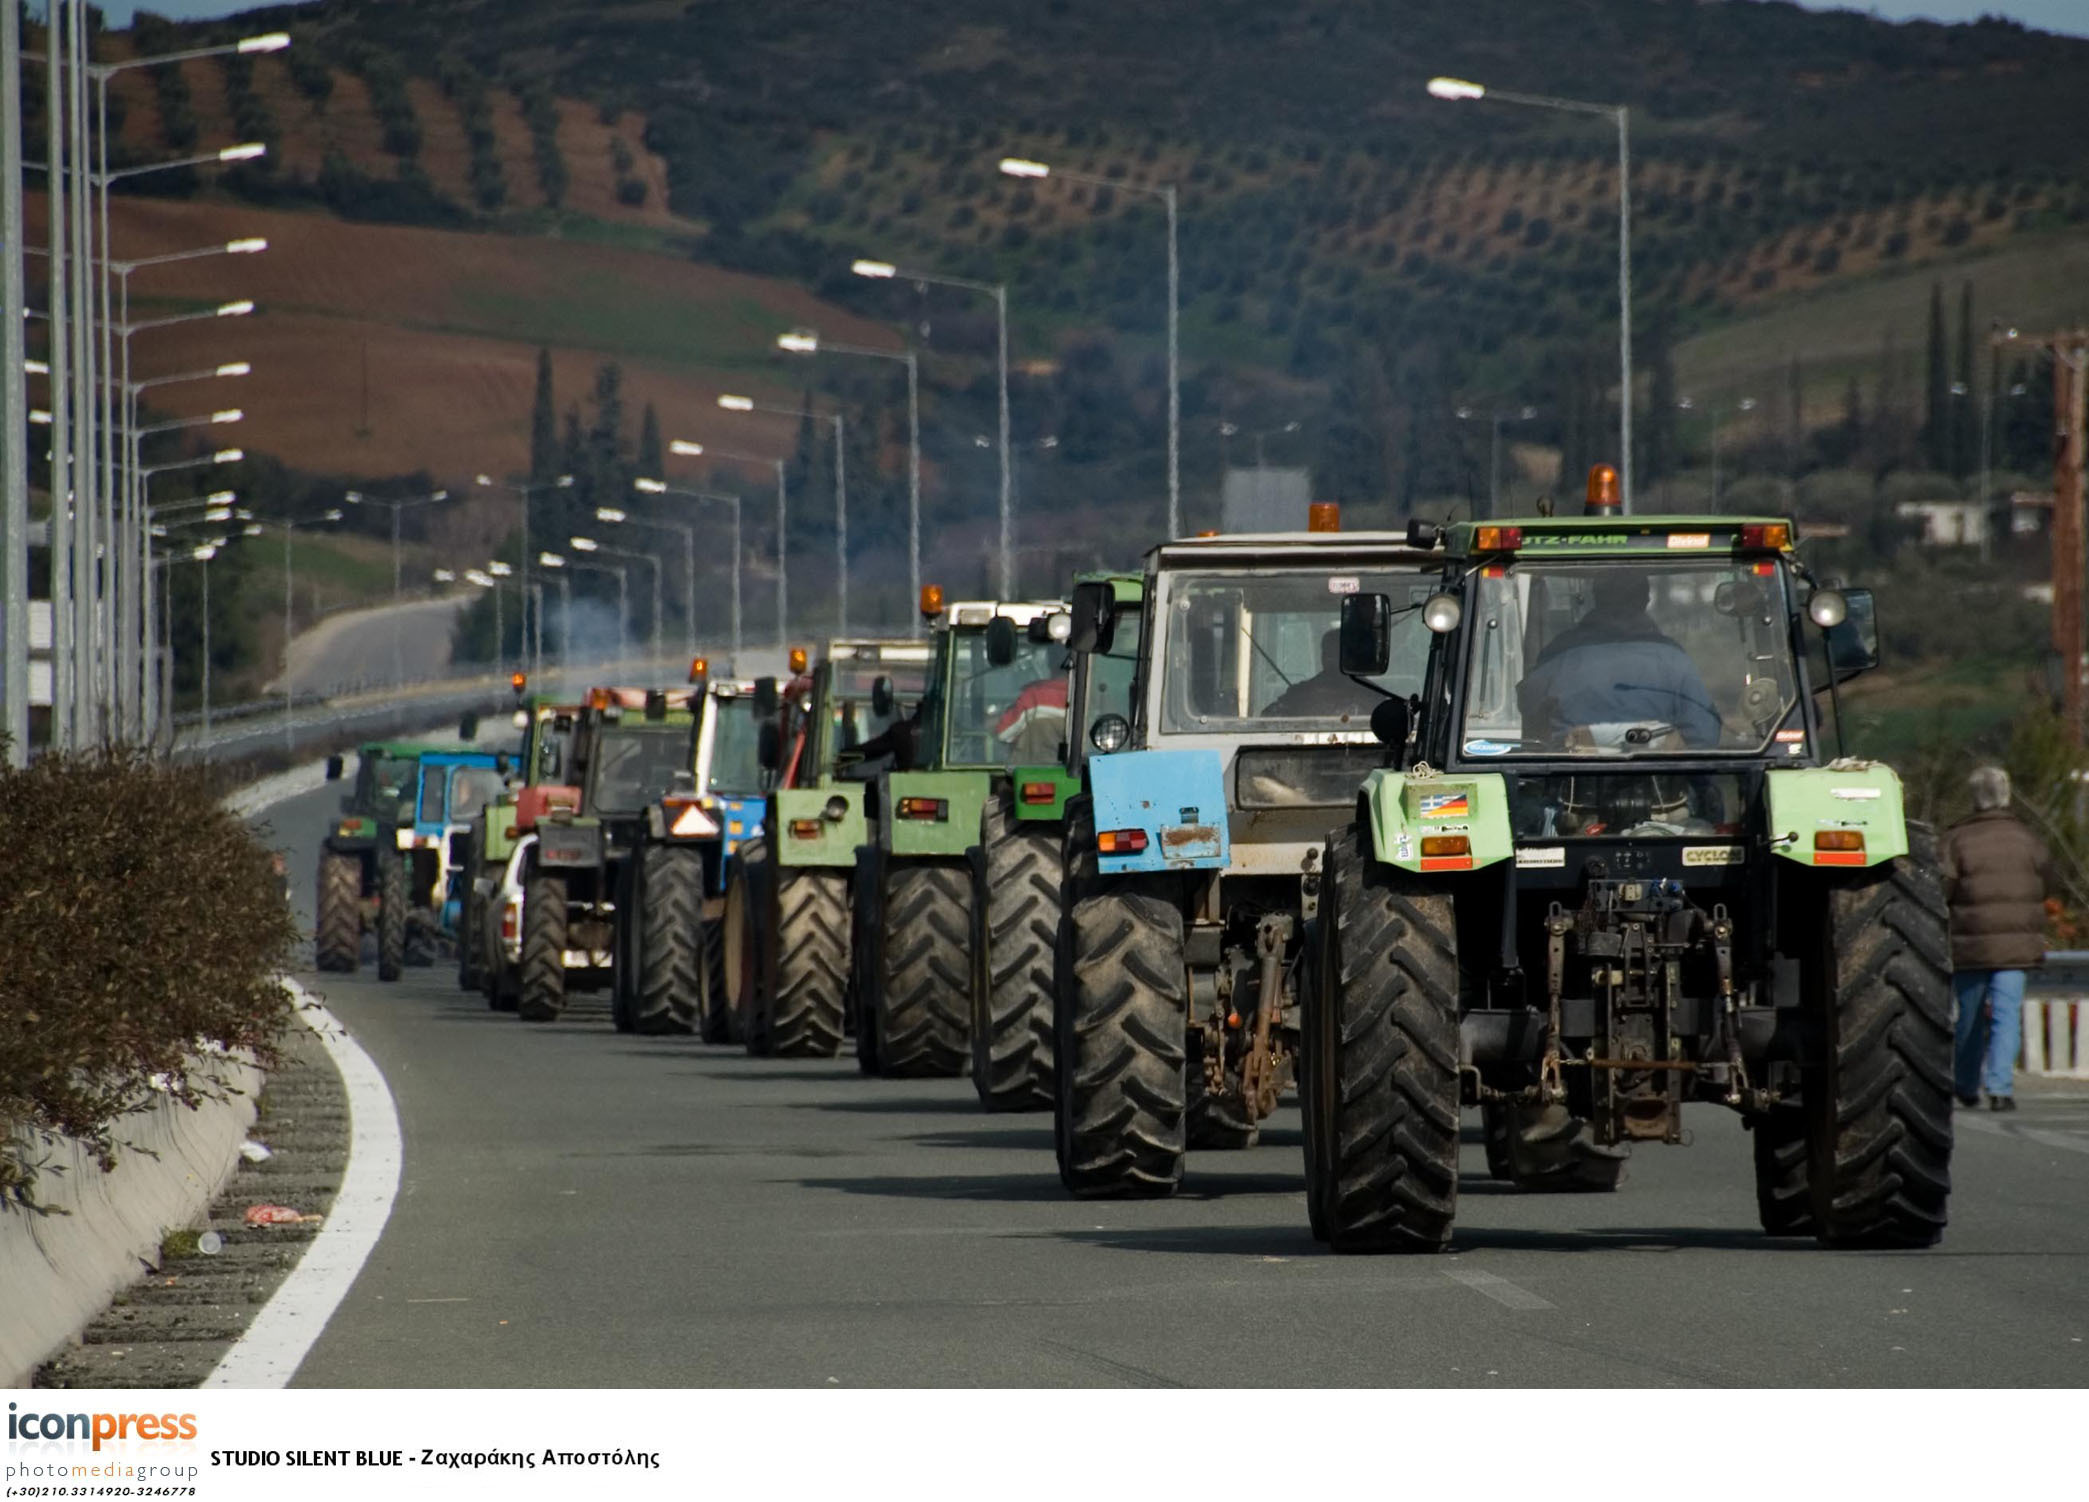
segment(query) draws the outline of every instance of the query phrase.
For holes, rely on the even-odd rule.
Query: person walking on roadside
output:
[[[1997,766],[1978,766],[1967,782],[1975,812],[1949,829],[1942,840],[1942,871],[1949,910],[1951,959],[1957,1007],[1954,1092],[1962,1107],[1977,1107],[1983,1087],[1992,1111],[2014,1111],[2013,1074],[2019,1044],[2027,971],[2041,963],[2045,948],[2045,900],[2054,887],[2052,860],[2045,843],[2010,810],[2011,790],[2009,775]]]

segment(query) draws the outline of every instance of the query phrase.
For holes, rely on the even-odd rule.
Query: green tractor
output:
[[[879,752],[903,733],[926,685],[930,647],[920,641],[837,639],[809,672],[795,650],[794,677],[780,689],[769,679],[757,683],[755,709],[764,716],[757,749],[768,787],[758,838],[742,846],[727,883],[722,928],[722,984],[714,994],[704,1033],[709,1042],[742,1042],[754,1054],[833,1057],[844,1040],[849,956],[849,887],[858,849],[870,841],[867,799],[875,775],[891,758]]]
[[[960,1075],[972,1066],[972,1004],[978,963],[995,964],[999,956],[975,954],[975,873],[990,799],[1012,785],[1012,768],[1051,761],[1064,737],[1065,605],[1058,602],[944,604],[939,588],[924,590],[923,614],[934,622],[929,683],[893,769],[879,773],[871,788],[869,838],[857,853],[852,892],[852,992],[858,1061],[864,1072],[889,1077]],[[1028,1076],[1018,1103],[1029,1104]],[[1064,797],[1054,782],[1054,808]]]
[[[352,973],[359,967],[363,934],[375,931],[380,895],[380,854],[393,848],[399,802],[416,783],[419,759],[423,751],[436,749],[415,743],[371,742],[358,747],[354,785],[341,801],[341,814],[322,844],[317,873],[315,959],[319,970]],[[343,779],[345,758],[337,754],[326,759],[325,774],[329,782]]]
[[[459,987],[481,991],[492,1009],[513,1012],[519,1000],[522,892],[517,823],[519,802],[528,789],[560,784],[582,706],[543,695],[523,697],[514,713],[515,728],[522,734],[517,766],[521,774],[521,788],[507,787],[471,820],[464,854],[464,911],[459,948]]]
[[[573,730],[561,783],[542,782],[523,789],[517,799],[515,834],[530,841],[518,854],[521,892],[518,1013],[525,1021],[550,1021],[562,1016],[569,991],[612,987],[612,1019],[620,1030],[687,1031],[693,1024],[697,993],[688,987],[669,988],[639,997],[617,982],[616,914],[620,903],[647,907],[644,872],[626,871],[644,844],[648,821],[668,795],[686,791],[691,780],[691,691],[634,688],[590,688]],[[663,880],[677,881],[687,873],[679,863]],[[667,903],[659,910],[678,910],[687,904]]]
[[[996,735],[1028,760],[993,778],[972,863],[971,1077],[979,1100],[990,1111],[1051,1110],[1054,1102],[1053,977],[1060,916],[1064,827],[1068,799],[1080,790],[1080,779],[1067,768],[1068,677],[1063,674],[1028,685],[1004,714]],[[1144,577],[1136,574],[1078,575],[1075,584],[1102,583],[1111,589],[1116,611],[1134,623],[1097,663],[1088,688],[1092,714],[1129,714]],[[1067,618],[1048,616],[1044,634],[1056,640]]]
[[[1907,821],[1893,771],[1843,754],[1838,686],[1878,661],[1871,595],[1819,582],[1794,550],[1797,530],[1784,518],[1622,516],[1613,474],[1599,465],[1584,516],[1478,522],[1412,533],[1441,554],[1441,578],[1418,611],[1433,639],[1421,692],[1380,702],[1371,722],[1390,763],[1365,779],[1351,821],[1330,833],[1306,975],[1310,996],[1302,1065],[1309,1214],[1315,1234],[1341,1251],[1437,1251],[1449,1242],[1457,1206],[1460,1104],[1483,1107],[1491,1170],[1526,1188],[1612,1188],[1626,1150],[1685,1141],[1684,1104],[1725,1105],[1752,1131],[1759,1220],[1765,1232],[1875,1247],[1932,1245],[1945,1226],[1952,1138],[1947,923],[1932,831]],[[1382,664],[1406,602],[1359,591],[1343,604],[1341,668],[1366,677]]]

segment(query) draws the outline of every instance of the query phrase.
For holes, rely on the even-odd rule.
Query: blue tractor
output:
[[[422,751],[411,779],[402,789],[389,849],[378,849],[378,965],[380,980],[397,981],[410,957],[429,963],[438,944],[458,937],[462,918],[462,883],[470,876],[466,851],[471,820],[503,790],[508,758],[499,752],[459,751]]]

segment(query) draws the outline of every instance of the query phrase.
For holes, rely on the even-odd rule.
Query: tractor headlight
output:
[[[847,800],[838,795],[828,798],[822,809],[822,817],[830,822],[838,822],[846,816],[849,806]]]
[[[1456,629],[1462,618],[1462,606],[1457,598],[1448,594],[1435,594],[1424,603],[1422,614],[1424,623],[1431,632],[1437,634],[1448,634]]]
[[[1814,592],[1807,606],[1809,616],[1816,625],[1824,629],[1831,629],[1842,624],[1848,617],[1848,605],[1846,596],[1838,589],[1822,589]]]
[[[395,847],[403,851],[412,849],[415,841],[414,831],[410,828],[401,828],[395,831]]]
[[[1124,716],[1112,713],[1101,716],[1092,724],[1090,732],[1091,745],[1099,752],[1110,753],[1119,750],[1128,742],[1130,731],[1129,722]]]

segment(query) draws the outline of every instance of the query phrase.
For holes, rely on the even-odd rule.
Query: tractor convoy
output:
[[[757,1057],[854,1057],[868,1076],[968,1076],[983,1110],[1050,1112],[1060,1183],[1075,1197],[1167,1196],[1204,1153],[1249,1150],[1288,1097],[1303,1118],[1304,1199],[1312,1233],[1338,1251],[1434,1252],[1455,1236],[1463,1112],[1476,1111],[1486,1172],[1514,1191],[1618,1191],[1633,1150],[1685,1143],[1684,1105],[1735,1110],[1751,1133],[1761,1228],[1834,1245],[1926,1247],[1944,1231],[1951,1151],[1950,1008],[1942,889],[1931,831],[1905,819],[1897,776],[1844,746],[1841,686],[1879,660],[1872,596],[1810,572],[1785,518],[1622,515],[1613,471],[1597,466],[1583,513],[1343,532],[1336,507],[1313,505],[1305,531],[1176,538],[1149,551],[1139,572],[1077,576],[1064,600],[952,601],[926,587],[916,637],[832,639],[777,678],[716,677],[699,657],[684,686],[595,686],[570,701],[516,694],[517,752],[371,743],[319,858],[316,957],[321,969],[354,970],[371,933],[382,978],[447,943],[463,986],[532,1022],[563,1017],[573,994],[604,989],[615,1029],[738,1044]]]

